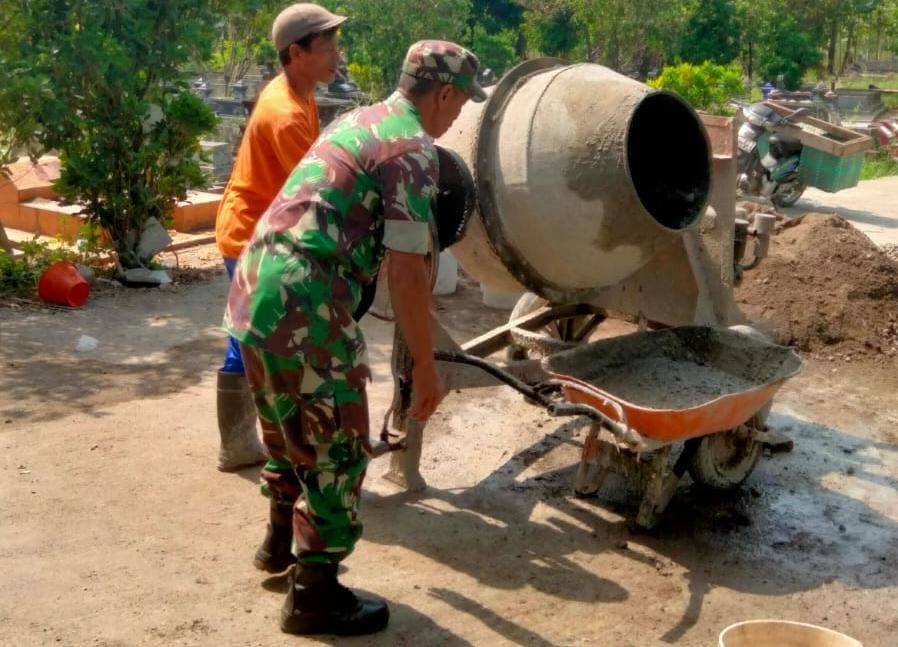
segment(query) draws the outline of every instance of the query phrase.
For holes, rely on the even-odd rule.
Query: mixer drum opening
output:
[[[693,223],[702,214],[710,189],[710,152],[708,140],[703,127],[694,111],[677,96],[664,92],[649,94],[636,108],[630,122],[627,138],[627,159],[629,175],[639,198],[646,211],[663,227],[673,230],[681,230]]]

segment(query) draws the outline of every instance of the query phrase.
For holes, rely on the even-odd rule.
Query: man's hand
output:
[[[409,415],[420,422],[425,422],[435,410],[444,394],[435,366],[430,321],[430,285],[424,255],[399,252],[390,250],[388,261],[388,279],[392,303],[398,325],[413,358],[413,400]]]
[[[436,371],[433,361],[428,364],[421,365],[415,364],[412,377],[413,381],[412,404],[409,410],[410,417],[420,422],[426,422],[436,409],[445,394],[442,383]]]

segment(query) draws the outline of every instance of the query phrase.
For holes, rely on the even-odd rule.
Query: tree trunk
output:
[[[830,24],[830,31],[828,48],[827,69],[827,73],[831,76],[835,76],[835,65],[836,51],[839,33],[839,28],[837,20],[834,18]]]
[[[527,43],[525,34],[523,28],[520,28],[518,31],[516,40],[515,49],[517,57],[522,60],[526,58],[527,52]]]
[[[855,25],[853,24],[849,27],[845,50],[842,59],[839,74],[841,76],[843,75],[849,62],[853,62],[853,50],[855,46],[854,39],[855,41]]]
[[[9,240],[4,228],[2,222],[0,222],[0,248],[2,248],[2,253],[6,255],[12,255],[13,251],[12,245]]]
[[[750,83],[753,79],[753,42],[750,38],[748,42],[747,63],[747,73]]]

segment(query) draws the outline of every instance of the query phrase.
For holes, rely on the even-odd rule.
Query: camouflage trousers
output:
[[[350,554],[361,535],[363,527],[358,515],[359,499],[363,480],[370,455],[368,411],[364,377],[371,373],[366,366],[356,366],[350,379],[344,373],[337,379],[322,380],[319,376],[309,376],[315,369],[303,363],[299,357],[283,357],[246,344],[240,344],[247,376],[261,424],[263,439],[271,458],[262,470],[262,492],[280,503],[293,504],[294,550],[300,563],[337,563]]]

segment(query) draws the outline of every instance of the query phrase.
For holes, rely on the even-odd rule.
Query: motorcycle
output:
[[[742,111],[745,121],[738,131],[738,188],[743,194],[760,196],[770,199],[776,207],[787,207],[795,205],[807,186],[801,181],[799,169],[803,145],[799,140],[774,131],[775,127],[784,125],[789,122],[762,101],[742,107]]]

